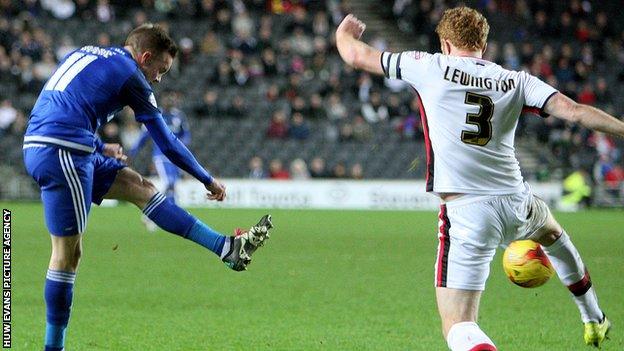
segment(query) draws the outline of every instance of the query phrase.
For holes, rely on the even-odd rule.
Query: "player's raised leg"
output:
[[[580,254],[565,231],[548,210],[547,219],[545,225],[537,231],[534,237],[543,247],[560,279],[573,295],[573,299],[579,309],[584,326],[584,339],[586,344],[598,347],[607,337],[611,324],[599,306],[595,290],[593,286],[589,272],[582,260]]]
[[[272,227],[270,215],[265,216],[248,231],[240,231],[236,236],[228,237],[214,230],[174,203],[171,199],[160,193],[152,183],[133,170],[124,167],[117,175],[105,198],[124,200],[133,203],[142,210],[145,215],[163,229],[192,241],[208,249],[217,255],[231,268],[238,271],[244,270],[251,261],[251,256],[256,249],[261,246],[269,236],[269,231]]]

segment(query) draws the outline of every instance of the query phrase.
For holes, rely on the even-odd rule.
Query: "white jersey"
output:
[[[455,193],[501,195],[522,191],[524,187],[519,165],[514,152],[514,133],[522,110],[528,108],[545,116],[543,108],[547,101],[557,90],[528,73],[507,70],[494,63],[471,57],[460,57],[420,52],[389,53],[384,52],[380,61],[387,78],[404,80],[414,88],[419,96],[421,113],[427,153],[427,191],[438,193]]]

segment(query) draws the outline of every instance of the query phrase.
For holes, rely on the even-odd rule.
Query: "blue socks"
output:
[[[191,229],[186,238],[196,243],[197,243],[213,252],[220,257],[226,240],[226,237],[215,231],[211,228],[205,224],[198,220],[197,220]]]
[[[175,204],[172,199],[167,197],[161,193],[156,193],[143,209],[144,214],[161,228],[169,232],[179,235],[196,243],[206,248],[220,256],[226,239],[226,237],[209,227]]]
[[[44,293],[47,310],[46,319],[45,351],[59,351],[63,350],[65,338],[65,334],[69,319],[73,295],[73,288],[76,274],[74,273],[52,270],[47,270]]]

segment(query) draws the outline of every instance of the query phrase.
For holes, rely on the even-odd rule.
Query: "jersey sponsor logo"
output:
[[[69,56],[66,60],[55,72],[43,89],[48,90],[64,91],[74,78],[91,63],[96,60],[99,56],[87,54],[80,52],[76,52]]]

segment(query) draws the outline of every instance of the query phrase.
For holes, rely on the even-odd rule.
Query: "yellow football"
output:
[[[503,267],[506,274],[510,281],[519,286],[526,288],[533,288],[541,286],[547,282],[554,273],[554,270],[548,258],[538,243],[530,240],[513,241],[506,249],[503,255]]]

